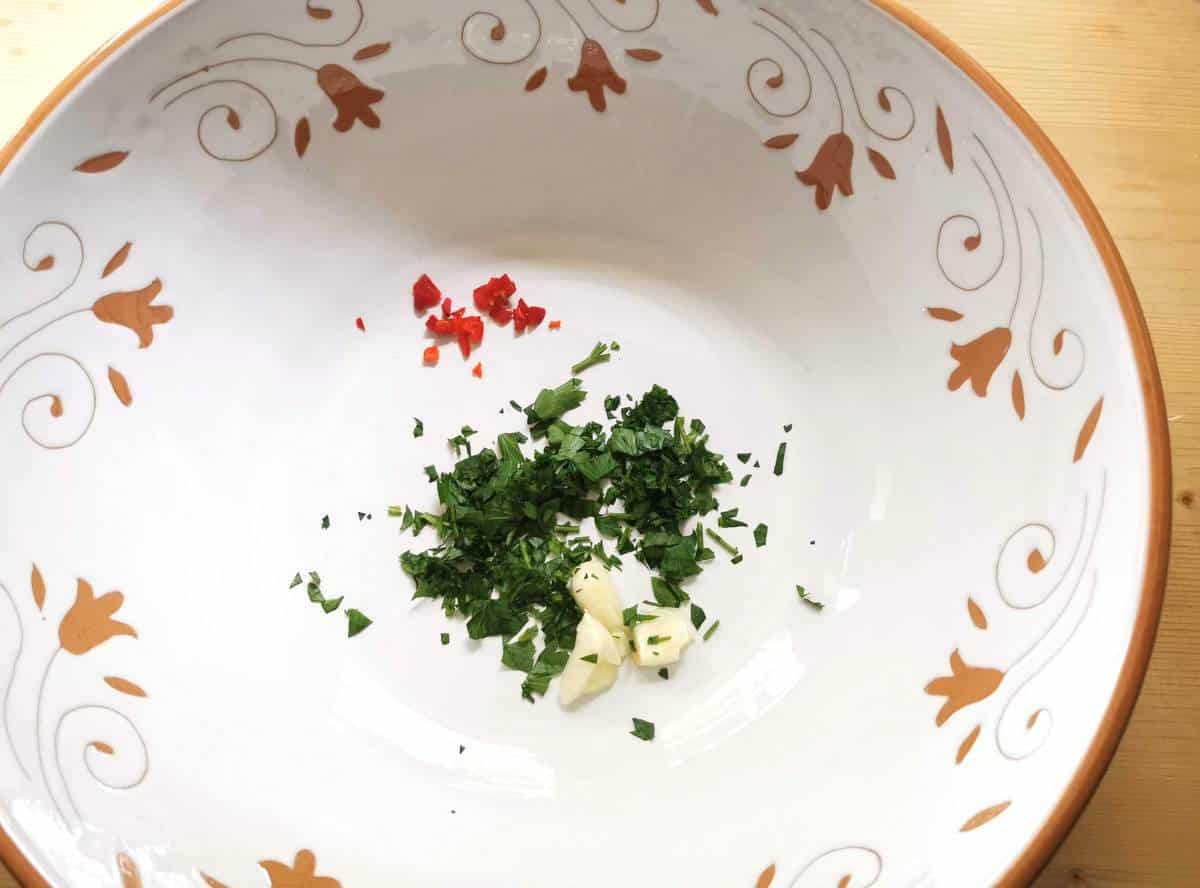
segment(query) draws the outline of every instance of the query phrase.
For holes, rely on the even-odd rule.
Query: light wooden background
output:
[[[1135,716],[1114,764],[1082,820],[1037,884],[1045,886],[1200,886],[1200,516],[1200,357],[1195,340],[1200,328],[1200,4],[1194,0],[910,0],[908,4],[952,36],[997,76],[1038,119],[1080,175],[1112,229],[1138,288],[1158,350],[1172,423],[1176,492],[1174,543],[1167,603],[1153,664]],[[150,0],[0,0],[0,141],[7,139],[38,101],[87,53],[152,4]],[[0,888],[17,884],[0,869]]]

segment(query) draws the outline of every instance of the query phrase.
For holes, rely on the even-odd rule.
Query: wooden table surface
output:
[[[1138,288],[1159,356],[1171,422],[1175,477],[1174,541],[1167,603],[1149,676],[1128,732],[1113,765],[1081,821],[1037,884],[1042,886],[1200,886],[1200,642],[1200,585],[1200,352],[1194,342],[1200,326],[1200,4],[1194,0],[910,0],[908,4],[954,38],[1005,84],[1042,124],[1083,180],[1114,234]],[[150,0],[0,0],[0,141],[6,140],[43,96],[89,51],[153,4]],[[17,885],[0,869],[0,888]]]

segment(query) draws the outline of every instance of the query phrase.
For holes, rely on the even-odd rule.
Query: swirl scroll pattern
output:
[[[111,790],[133,789],[141,784],[149,771],[149,747],[132,717],[117,706],[115,701],[69,705],[59,709],[53,693],[55,670],[65,657],[84,657],[117,638],[137,639],[135,627],[114,618],[125,602],[122,593],[114,591],[97,597],[90,583],[79,578],[74,602],[64,609],[57,623],[57,643],[38,676],[20,669],[26,648],[27,630],[39,633],[52,624],[38,618],[26,626],[25,610],[7,586],[0,584],[13,610],[18,633],[18,646],[6,674],[3,707],[0,713],[9,752],[26,781],[37,781],[62,822],[69,827],[80,826],[84,819],[72,785],[72,775],[64,768],[62,736],[65,724],[79,725],[75,731],[88,738],[82,748],[82,771],[101,786]],[[30,736],[16,736],[12,730],[11,703],[13,686],[22,679],[37,687]],[[55,597],[49,596],[41,570],[34,564],[30,577],[31,602],[39,617]],[[131,746],[137,759],[132,776],[114,777],[108,767],[98,767],[94,757],[119,759]],[[134,701],[148,697],[142,687],[118,676],[105,676],[104,683],[113,692]],[[35,767],[31,769],[20,747],[32,748]]]
[[[305,40],[269,31],[253,31],[232,35],[216,43],[217,52],[247,41],[287,46],[300,58],[289,55],[248,54],[219,59],[182,74],[155,90],[148,101],[152,104],[161,103],[162,111],[198,103],[196,141],[203,153],[214,160],[231,163],[248,163],[266,154],[279,140],[282,116],[274,99],[253,75],[265,68],[281,68],[308,76],[336,113],[331,128],[338,133],[350,132],[357,123],[370,130],[379,130],[383,121],[375,107],[386,98],[383,90],[367,85],[355,70],[357,65],[382,56],[391,50],[390,42],[376,42],[360,48],[348,58],[339,58],[366,26],[366,11],[362,0],[353,0],[352,25],[346,35],[329,40]],[[297,156],[303,159],[311,144],[313,123],[303,114],[294,123],[292,143]],[[345,16],[310,1],[304,7],[310,18],[336,25]],[[307,54],[316,49],[326,56],[319,65],[308,62]],[[209,76],[220,69],[221,76]]]

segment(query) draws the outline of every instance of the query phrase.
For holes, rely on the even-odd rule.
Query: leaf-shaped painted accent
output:
[[[948,125],[942,108],[938,105],[936,117],[937,136],[939,148],[943,159],[950,172],[954,172],[954,156],[953,145]]]
[[[1065,330],[1060,330],[1053,339],[1053,351],[1056,356],[1060,354],[1064,345]]]
[[[1026,412],[1025,393],[1022,379],[1018,370],[1014,372],[1011,389],[1011,396],[1014,409],[1020,420],[1024,420]]]
[[[969,252],[973,252],[979,249],[982,243],[982,235],[977,235],[979,234],[966,237],[963,243],[965,249]]]
[[[35,605],[39,611],[43,611],[46,595],[46,589],[44,580],[39,568],[35,563],[32,567],[30,580],[32,595]]]
[[[886,112],[891,112],[892,108],[891,102],[886,93],[886,88],[881,88],[877,95],[877,101],[880,108]]]
[[[1029,554],[1027,558],[1027,568],[1032,574],[1037,574],[1044,570],[1048,563],[1039,548],[1034,548]]]
[[[839,879],[838,883],[837,888],[849,888],[852,876],[849,874],[845,874]]]
[[[129,257],[132,247],[132,242],[127,242],[110,258],[103,271],[101,277],[102,279],[108,277],[123,266]]]
[[[1027,720],[1027,730],[1032,730],[1042,714],[1046,710],[1040,709],[1032,713]]]
[[[773,863],[762,872],[756,882],[755,888],[770,888],[774,880],[776,873],[776,865]]]
[[[117,398],[124,406],[129,407],[132,403],[133,399],[130,387],[124,375],[114,368],[110,366],[108,370],[108,377],[113,391]]]
[[[95,156],[84,161],[75,167],[75,171],[88,174],[96,174],[110,171],[125,161],[130,153],[126,151],[112,151]]]
[[[122,678],[113,676],[105,676],[104,682],[117,691],[131,696],[142,697],[147,697],[146,693],[141,687],[134,683]]]
[[[772,137],[768,139],[763,143],[765,147],[775,150],[780,150],[788,148],[798,140],[799,134],[784,134]]]
[[[927,312],[932,318],[946,322],[956,322],[962,319],[964,315],[952,309],[940,307],[931,307],[926,309]]]
[[[967,820],[960,829],[960,832],[970,832],[988,823],[997,817],[1010,807],[1012,801],[1009,801],[984,809]]]
[[[205,873],[201,872],[200,875],[209,888],[228,888],[228,886]]]
[[[967,603],[968,613],[972,623],[980,630],[985,630],[989,627],[986,615],[982,609],[973,598],[969,598]]]
[[[333,14],[332,10],[322,7],[311,6],[311,0],[306,5],[306,11],[311,18],[318,20],[327,20],[332,18]]]
[[[311,128],[307,117],[302,117],[296,124],[294,135],[294,146],[298,157],[303,158],[309,146],[311,139]]]
[[[660,60],[663,57],[661,52],[652,49],[644,48],[626,49],[627,55],[636,60],[646,62],[652,62]]]
[[[781,72],[767,79],[766,84],[770,89],[778,89],[782,87],[785,81],[785,77],[782,71]]]
[[[491,39],[496,42],[501,42],[506,35],[506,28],[503,22],[498,22],[492,29],[490,33]]]
[[[695,0],[701,9],[714,16],[720,15],[719,14],[718,10],[714,4],[713,0]]]
[[[545,83],[548,73],[547,67],[543,66],[535,71],[526,82],[524,89],[528,92],[532,92],[537,90]]]
[[[112,756],[115,750],[111,745],[102,741],[94,741],[88,744],[90,747],[103,754]]]
[[[1084,422],[1077,439],[1073,462],[1078,463],[1084,456],[1093,438],[1102,414],[1104,400],[1102,396],[1093,408]]]
[[[972,749],[980,734],[981,730],[981,726],[977,725],[967,736],[962,742],[959,747],[956,754],[956,765],[963,762]]]
[[[64,413],[64,406],[61,398],[57,395],[51,395],[51,404],[49,410],[51,416],[55,418],[61,418]]]
[[[356,61],[365,61],[385,54],[390,51],[392,45],[390,41],[375,43],[364,47],[356,52],[352,58]]]
[[[893,167],[884,155],[872,148],[868,148],[867,153],[870,161],[879,175],[883,178],[891,180],[896,180],[896,174]]]
[[[38,262],[34,269],[35,272],[42,272],[47,271],[53,268],[55,264],[55,258],[51,255],[47,255]]]
[[[122,888],[143,888],[143,882],[138,868],[133,859],[123,852],[117,855],[117,865],[121,878],[121,884]]]
[[[240,117],[236,111],[230,108],[227,113],[227,122],[230,128],[235,131],[240,130],[241,126]]]

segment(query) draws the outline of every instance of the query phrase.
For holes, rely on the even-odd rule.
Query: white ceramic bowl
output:
[[[1167,549],[1169,468],[1161,393],[1149,341],[1127,276],[1097,213],[1059,155],[1015,102],[957,48],[891,1],[833,0],[308,0],[170,2],[83,65],[0,157],[0,582],[12,609],[3,627],[3,857],[30,885],[515,886],[961,886],[1026,882],[1067,832],[1112,754],[1146,667],[1160,606]],[[586,373],[593,415],[603,394],[668,385],[724,452],[753,451],[767,466],[722,498],[771,527],[769,546],[706,572],[694,593],[723,628],[665,682],[633,678],[576,711],[522,701],[493,644],[473,645],[433,607],[412,607],[389,502],[433,503],[421,467],[449,459],[442,442],[465,422],[488,436],[517,424],[497,408],[554,383],[600,338],[624,344],[618,360]],[[427,370],[408,288],[426,271],[456,300],[503,271],[564,326],[523,336],[489,328],[480,381],[455,354]],[[376,622],[354,641],[287,583],[295,571],[314,569]],[[658,724],[653,744],[627,737],[632,715]],[[783,478],[766,470],[783,438],[791,445]],[[828,605],[820,615],[795,600],[797,582]]]

